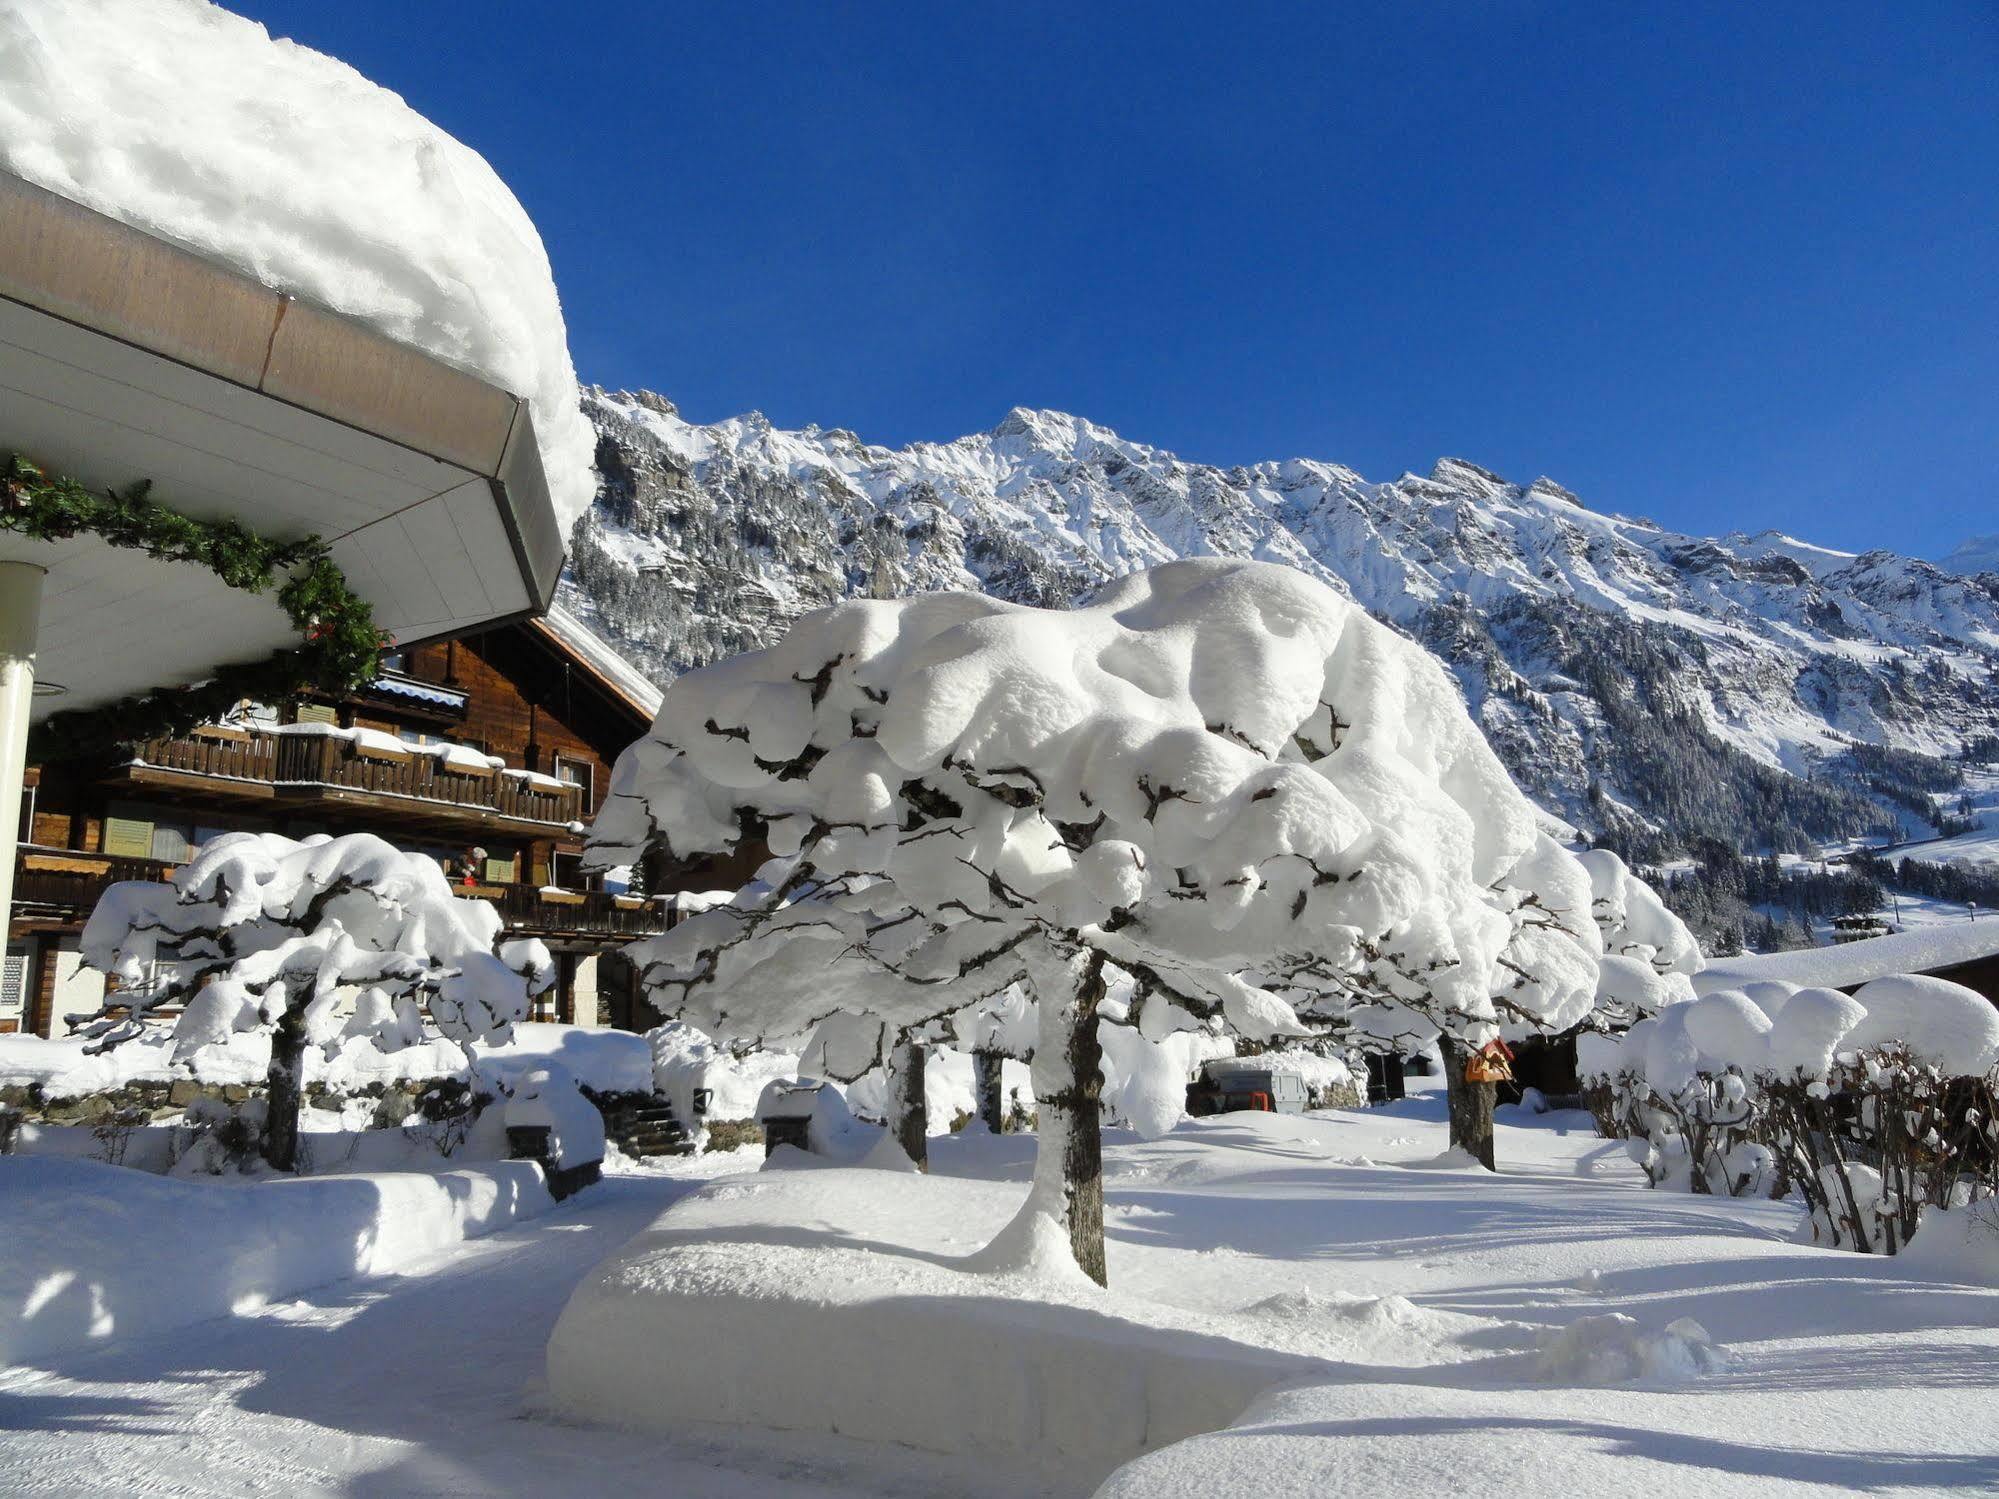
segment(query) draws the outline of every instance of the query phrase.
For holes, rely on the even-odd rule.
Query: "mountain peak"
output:
[[[1452,457],[1438,459],[1429,476],[1432,482],[1471,492],[1487,498],[1494,497],[1513,488],[1503,477],[1468,460]]]
[[[998,443],[1015,443],[1027,450],[1063,458],[1073,458],[1092,443],[1119,442],[1116,433],[1065,412],[1017,406],[988,434]]]
[[[1968,538],[1947,555],[1934,564],[1945,572],[1968,576],[1991,572],[1999,572],[1999,532]]]

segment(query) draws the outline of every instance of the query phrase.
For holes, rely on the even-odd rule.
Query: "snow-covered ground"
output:
[[[1037,1476],[1055,1492],[1133,1495],[1449,1492],[1469,1474],[1497,1493],[1829,1493],[1853,1488],[1988,1492],[1999,1480],[1999,1431],[1988,1419],[1999,1354],[1999,1229],[1972,1285],[1939,1254],[1889,1261],[1797,1245],[1794,1206],[1647,1192],[1619,1145],[1596,1138],[1583,1114],[1501,1115],[1498,1181],[1444,1156],[1440,1102],[1422,1097],[1387,1111],[1198,1121],[1151,1145],[1123,1139],[1108,1151],[1111,1290],[951,1267],[1005,1221],[1019,1195],[1028,1141],[936,1141],[931,1180],[851,1169],[771,1173],[688,1199],[582,1290],[570,1317],[646,1393],[619,1413],[669,1430],[693,1411],[807,1430],[826,1425],[1025,1462],[1059,1442],[1069,1455]],[[642,1353],[697,1325],[717,1357],[711,1381],[683,1380]],[[550,1348],[553,1399],[617,1399],[576,1371],[564,1328]],[[873,1333],[880,1402],[859,1401],[838,1350]],[[843,1377],[814,1380],[810,1350],[825,1350]],[[1232,1395],[1250,1410],[1240,1422],[1213,1415]],[[1260,1379],[1283,1392],[1244,1402],[1239,1391]],[[1160,1449],[1109,1473],[1130,1445]],[[614,1336],[611,1305],[634,1337]]]
[[[1960,860],[1999,865],[1999,768],[1980,768],[1966,771],[1964,795],[1970,798],[1972,805],[1971,815],[1979,820],[1980,826],[1975,830],[1950,838],[1914,846],[1905,851],[1908,855],[1928,862],[1946,863]],[[1955,811],[1958,798],[1954,795],[1940,799],[1948,810]]]
[[[1989,1416],[1999,1376],[1999,1235],[1984,1268],[1917,1253],[1894,1262],[1793,1244],[1795,1207],[1647,1192],[1619,1146],[1596,1138],[1583,1115],[1500,1112],[1497,1180],[1443,1157],[1440,1102],[1424,1096],[1386,1110],[1197,1121],[1149,1145],[1118,1134],[1108,1148],[1111,1292],[1048,1281],[1037,1305],[1022,1305],[1001,1276],[973,1277],[935,1262],[974,1249],[1019,1200],[1031,1139],[936,1138],[932,1178],[828,1168],[754,1173],[756,1153],[700,1158],[592,1188],[539,1220],[410,1266],[402,1280],[334,1285],[251,1315],[134,1341],[48,1371],[0,1376],[0,1484],[56,1492],[672,1495],[1106,1493],[1127,1496],[1534,1492],[1544,1495],[1992,1492],[1999,1484],[1999,1430]],[[1126,1463],[1036,1465],[1025,1452],[938,1456],[811,1429],[828,1399],[867,1389],[879,1365],[832,1359],[792,1300],[756,1310],[740,1333],[814,1376],[788,1386],[830,1392],[793,1409],[790,1432],[691,1420],[747,1355],[717,1338],[653,1342],[660,1378],[633,1370],[631,1389],[653,1430],[576,1422],[542,1383],[544,1344],[564,1303],[602,1260],[643,1229],[641,1244],[700,1252],[716,1277],[757,1261],[833,1255],[865,1277],[859,1300],[899,1282],[911,1292],[893,1315],[922,1321],[933,1280],[982,1280],[985,1294],[955,1297],[989,1328],[981,1342],[897,1338],[881,1351],[926,1361],[945,1411],[951,1384],[1000,1389],[1043,1324],[1105,1359],[1083,1415],[1124,1422],[1149,1388],[1162,1408],[1190,1413],[1244,1370],[1273,1372],[1283,1387],[1211,1418],[1216,1427]]]
[[[757,1153],[676,1162],[674,1168],[609,1179],[529,1224],[407,1263],[397,1280],[333,1282],[249,1314],[133,1340],[39,1369],[0,1372],[0,1492],[61,1495],[68,1499],[141,1493],[183,1496],[517,1496],[671,1495],[675,1499],[826,1499],[1007,1492],[962,1463],[833,1438],[794,1439],[695,1427],[665,1438],[578,1427],[544,1417],[538,1391],[546,1336],[570,1290],[598,1261],[689,1189],[690,1179],[755,1168]],[[179,1241],[153,1246],[200,1273],[195,1246]]]

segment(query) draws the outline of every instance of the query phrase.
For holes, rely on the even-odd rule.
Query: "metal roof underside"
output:
[[[354,587],[401,643],[416,643],[546,611],[564,555],[525,401],[353,322],[274,291],[188,252],[0,172],[0,446],[96,487],[150,479],[158,502],[207,519],[229,517],[274,538],[320,534]],[[203,568],[159,562],[87,537],[45,545],[0,533],[0,557],[47,565],[37,676],[69,691],[36,701],[36,714],[97,705],[159,685],[197,681],[221,664],[257,660],[296,639],[273,601],[228,589]]]

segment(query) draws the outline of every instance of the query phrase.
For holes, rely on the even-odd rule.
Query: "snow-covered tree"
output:
[[[538,940],[504,941],[499,913],[487,902],[456,896],[435,860],[401,851],[371,834],[293,840],[277,834],[235,833],[209,841],[169,882],[121,882],[106,889],[82,933],[85,962],[118,980],[100,1013],[71,1020],[100,1052],[135,1037],[172,1005],[176,1062],[242,1032],[267,1031],[272,1036],[263,1155],[276,1169],[295,1170],[305,1050],[314,1043],[332,1053],[361,1037],[387,1052],[425,1040],[428,1027],[458,1043],[502,1043],[555,973],[548,952]]]
[[[1239,1034],[1267,1038],[1308,1029],[1279,994],[1420,1013],[1475,1044],[1497,1033],[1502,1002],[1550,1023],[1573,1024],[1595,995],[1589,945],[1556,976],[1527,966],[1558,951],[1519,916],[1532,887],[1508,892],[1507,881],[1542,849],[1535,815],[1472,725],[1452,680],[1432,658],[1323,585],[1278,565],[1199,559],[1128,576],[1088,607],[1049,612],[964,593],[848,603],[802,618],[779,644],[681,677],[668,689],[653,730],[623,754],[591,838],[596,863],[690,859],[761,840],[773,858],[735,900],[631,949],[654,1005],[732,1041],[796,1038],[833,1014],[867,1014],[898,1030],[955,1014],[1022,981],[1038,1003],[1034,1077],[1041,1132],[1035,1182],[1010,1244],[1035,1242],[1037,1217],[1056,1221],[1084,1269],[1103,1279],[1096,1013],[1112,963],[1137,985],[1127,1017],[1149,1039],[1217,1015]]]

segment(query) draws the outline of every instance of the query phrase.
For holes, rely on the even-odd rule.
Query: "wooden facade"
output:
[[[206,839],[222,831],[370,832],[438,859],[468,893],[495,902],[510,931],[542,937],[557,954],[562,980],[536,1018],[652,1024],[625,964],[612,962],[600,978],[597,959],[671,921],[670,900],[622,894],[580,871],[584,829],[606,795],[616,755],[647,728],[656,703],[605,673],[540,620],[408,650],[368,689],[340,701],[305,702],[276,715],[252,709],[230,724],[142,745],[127,763],[32,768],[8,939],[10,991],[0,994],[0,1029],[62,1034],[62,1017],[92,1003],[90,974],[77,972],[77,936],[99,894],[115,879],[164,878]],[[705,889],[737,870],[690,870],[664,887]]]

